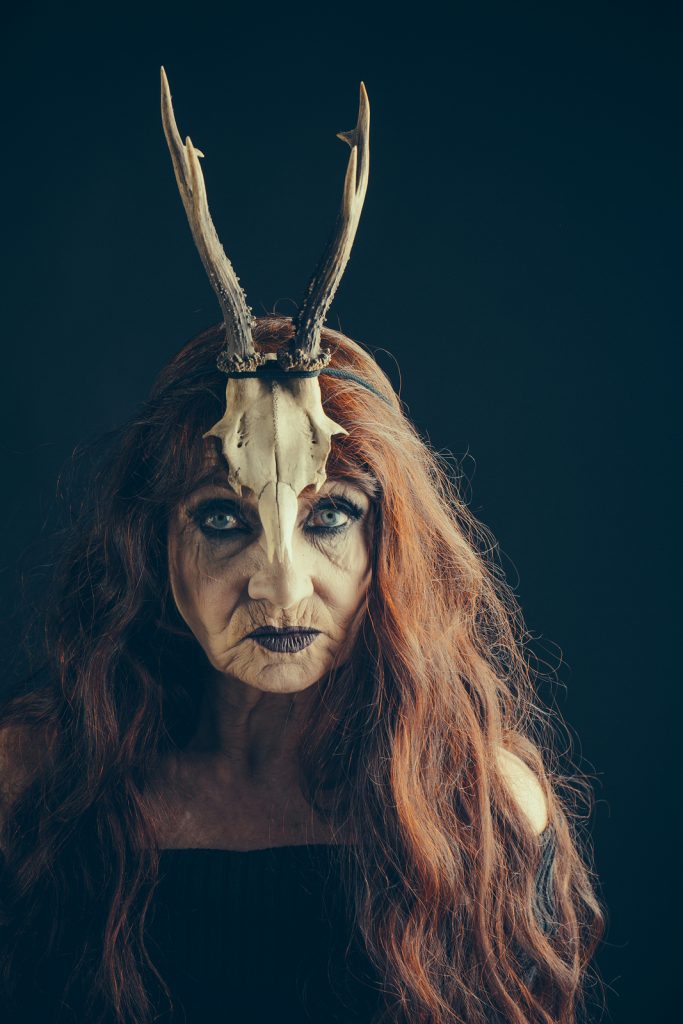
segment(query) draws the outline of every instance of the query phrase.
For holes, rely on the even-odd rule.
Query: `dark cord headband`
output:
[[[357,383],[390,405],[390,400],[374,386],[352,372],[341,368],[333,368],[328,366],[313,370],[284,370],[276,360],[269,360],[252,370],[230,370],[224,371],[227,377],[232,379],[247,378],[263,378],[276,379],[299,378],[312,378],[324,374]]]

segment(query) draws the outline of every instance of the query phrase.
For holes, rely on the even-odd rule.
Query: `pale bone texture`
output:
[[[368,95],[361,81],[357,123],[353,131],[337,133],[337,137],[348,143],[351,148],[344,184],[342,207],[338,215],[335,227],[316,269],[307,287],[305,297],[294,320],[296,333],[290,344],[291,349],[303,352],[310,358],[316,357],[320,350],[321,328],[348,261],[356,233],[367,189],[369,173],[369,145],[370,111]]]
[[[348,432],[324,414],[318,378],[228,378],[225,415],[204,436],[216,436],[221,440],[223,453],[228,463],[230,486],[240,495],[248,487],[258,499],[258,510],[264,533],[268,561],[291,562],[293,536],[298,516],[298,495],[311,484],[317,492],[326,479],[325,466],[330,449],[332,436]]]
[[[211,218],[199,158],[204,155],[194,147],[189,137],[183,145],[176,123],[167,76],[161,67],[161,99],[162,121],[180,193],[197,249],[223,310],[227,360],[218,364],[230,371],[253,371],[267,361],[276,359],[284,370],[306,369],[329,362],[329,353],[320,353],[321,327],[350,255],[368,185],[370,108],[366,90],[361,81],[357,125],[352,131],[337,133],[351,148],[345,179],[342,205],[331,237],[309,283],[299,312],[294,320],[295,334],[285,347],[287,359],[255,350],[252,332],[254,318],[233,268],[223,249]],[[298,495],[311,484],[317,492],[326,479],[325,466],[333,436],[348,432],[325,415],[318,378],[290,377],[285,372],[277,377],[227,378],[225,415],[203,436],[218,436],[228,465],[230,485],[240,495],[246,487],[256,495],[268,559],[291,560],[293,535],[298,515]]]
[[[251,367],[262,361],[255,349],[252,334],[254,319],[231,263],[224,251],[210,216],[204,180],[199,160],[204,154],[194,147],[188,136],[184,145],[179,134],[173,110],[169,85],[163,66],[161,72],[161,102],[162,122],[172,161],[176,179],[193,237],[211,284],[218,298],[224,318],[227,349],[237,368],[241,363]]]

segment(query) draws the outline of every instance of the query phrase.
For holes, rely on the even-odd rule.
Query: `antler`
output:
[[[321,328],[348,261],[358,225],[367,188],[369,171],[369,140],[370,108],[365,86],[361,81],[360,90],[359,110],[356,127],[352,131],[336,133],[338,137],[349,144],[351,150],[345,178],[342,206],[333,232],[307,288],[301,307],[294,320],[296,332],[294,338],[278,354],[279,361],[287,369],[315,369],[329,362],[329,354],[321,352],[320,343]]]
[[[171,155],[176,179],[195,243],[212,286],[217,296],[223,313],[226,336],[226,347],[223,369],[253,369],[263,361],[263,356],[256,352],[252,335],[254,319],[231,263],[223,249],[210,216],[203,176],[199,160],[204,154],[194,147],[189,136],[183,146],[174,116],[169,85],[163,66],[161,72],[161,108],[163,127]]]

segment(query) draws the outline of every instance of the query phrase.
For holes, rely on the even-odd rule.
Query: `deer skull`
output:
[[[311,484],[318,490],[326,478],[325,467],[333,436],[348,432],[328,417],[323,410],[318,378],[228,378],[226,390],[226,410],[224,415],[204,436],[219,437],[228,464],[230,485],[240,496],[246,487],[256,495],[268,560],[292,561],[292,539],[298,516],[298,495]]]

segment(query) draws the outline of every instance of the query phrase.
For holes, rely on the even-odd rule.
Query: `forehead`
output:
[[[357,469],[352,476],[333,472],[329,473],[322,490],[336,483],[341,483],[354,487],[362,493],[370,500],[374,500],[378,497],[379,489],[377,481],[371,473]],[[189,497],[196,492],[209,487],[219,488],[227,492],[231,495],[238,496],[229,483],[227,467],[214,463],[207,466],[206,470],[192,486],[185,497]],[[311,485],[302,492],[301,497],[311,496],[315,494],[315,488]],[[250,491],[246,488],[242,499],[254,498]]]

